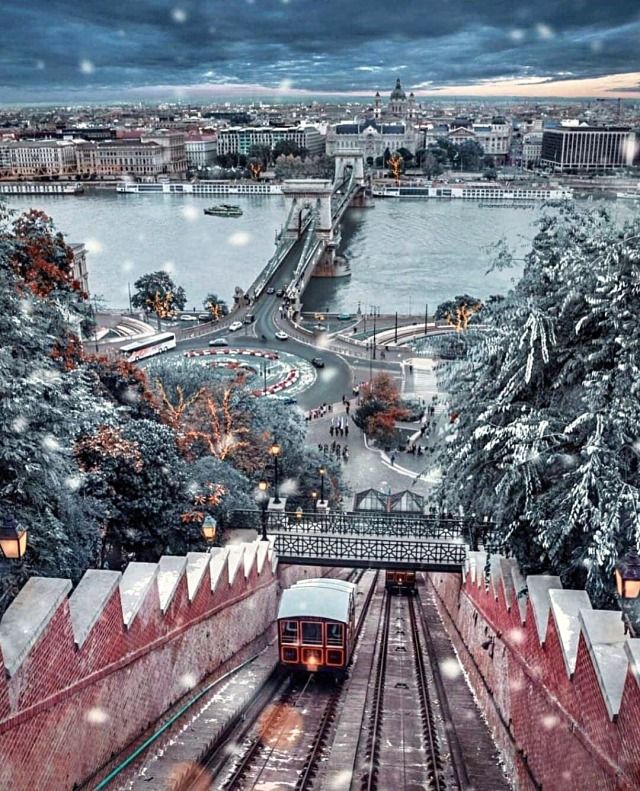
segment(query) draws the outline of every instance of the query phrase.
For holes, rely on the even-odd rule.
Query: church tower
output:
[[[380,120],[382,112],[381,107],[381,99],[379,91],[377,91],[374,98],[374,110],[373,115],[375,120],[378,121]]]

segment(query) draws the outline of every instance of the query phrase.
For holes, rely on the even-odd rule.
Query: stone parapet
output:
[[[277,558],[270,543],[258,541],[229,548],[216,548],[207,553],[190,553],[185,557],[162,557],[159,563],[131,563],[124,572],[89,570],[69,597],[71,584],[68,580],[31,578],[5,613],[0,626],[0,658],[5,672],[0,677],[0,787],[20,791],[37,788],[68,789],[83,782],[200,682],[257,637],[274,621],[280,588]],[[286,570],[287,579],[296,573]]]
[[[564,590],[558,577],[534,574],[524,578],[514,559],[472,551],[463,575],[431,573],[428,577],[445,625],[465,667],[470,682],[484,710],[516,789],[572,789],[596,788],[605,791],[629,791],[640,787],[640,640],[626,636],[620,612],[594,610],[585,590]]]

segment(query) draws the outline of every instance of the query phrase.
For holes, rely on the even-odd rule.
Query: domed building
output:
[[[415,111],[415,97],[412,91],[407,98],[399,77],[390,95],[387,107],[383,107],[380,92],[375,93],[373,105],[373,111],[369,110],[364,119],[338,123],[328,129],[326,141],[326,154],[331,157],[338,151],[354,150],[361,151],[368,166],[373,166],[379,158],[383,157],[387,148],[392,153],[403,147],[413,154],[421,147],[421,133],[414,127]]]

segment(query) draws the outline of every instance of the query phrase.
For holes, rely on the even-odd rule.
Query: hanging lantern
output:
[[[0,527],[0,551],[5,559],[15,560],[19,560],[23,558],[26,552],[27,544],[27,529],[20,529],[14,517],[10,515],[4,515]]]
[[[215,519],[211,516],[207,515],[204,520],[202,527],[202,535],[205,540],[209,543],[214,541],[216,537],[217,531],[217,523]]]

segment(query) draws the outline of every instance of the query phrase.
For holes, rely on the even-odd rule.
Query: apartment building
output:
[[[277,143],[286,140],[296,143],[299,147],[304,148],[312,155],[322,154],[324,150],[324,138],[315,126],[299,126],[295,127],[233,127],[223,128],[218,131],[217,144],[217,155],[223,155],[234,153],[248,155],[253,145],[266,146],[273,150]]]

